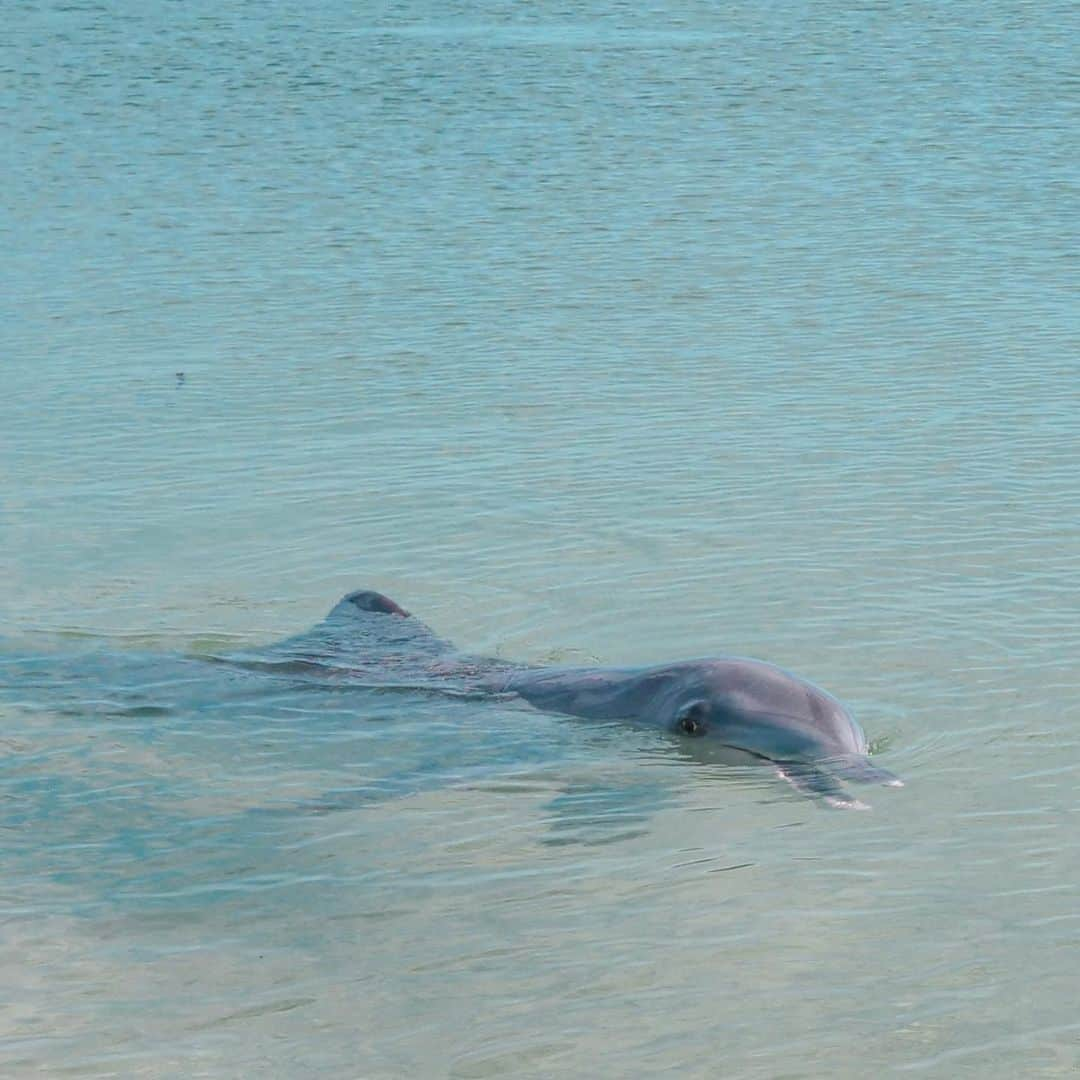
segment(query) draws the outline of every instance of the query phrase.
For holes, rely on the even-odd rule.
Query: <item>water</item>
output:
[[[1080,820],[1080,504],[1075,9],[1065,4],[628,5],[204,3],[9,5],[0,71],[4,175],[0,427],[0,668],[4,1074],[352,1076],[1073,1076],[1079,1066]],[[306,684],[205,661],[302,631],[355,586],[380,587],[469,650],[531,661],[641,663],[728,651],[765,657],[805,674],[850,703],[906,789],[871,793],[872,814],[828,812],[754,770],[710,768],[647,734],[544,716],[508,703]]]

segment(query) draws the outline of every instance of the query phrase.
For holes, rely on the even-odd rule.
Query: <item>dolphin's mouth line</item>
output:
[[[767,756],[759,752],[745,748],[741,746],[734,744],[723,742],[719,744],[726,749],[732,749],[746,754],[764,762],[776,763],[776,759]]]

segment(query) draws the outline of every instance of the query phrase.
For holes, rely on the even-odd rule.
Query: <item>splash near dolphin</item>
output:
[[[623,720],[658,728],[681,740],[698,740],[735,760],[765,763],[798,790],[838,807],[866,808],[840,785],[842,780],[902,787],[901,779],[869,761],[866,735],[844,705],[830,694],[798,676],[761,660],[732,657],[698,659],[638,668],[545,668],[462,654],[398,604],[378,592],[363,590],[346,595],[321,623],[308,632],[259,652],[258,666],[295,671],[317,671],[374,684],[429,688],[455,694],[513,696],[540,710],[594,720]]]

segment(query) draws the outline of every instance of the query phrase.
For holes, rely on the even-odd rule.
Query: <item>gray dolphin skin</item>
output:
[[[623,720],[658,728],[678,738],[716,749],[722,759],[765,762],[798,790],[838,807],[866,808],[840,786],[838,779],[900,787],[902,780],[869,762],[867,740],[859,724],[836,698],[802,678],[761,660],[730,657],[691,660],[640,668],[544,668],[461,654],[393,601],[379,593],[363,590],[346,595],[321,624],[260,654],[275,665],[330,667],[351,677],[470,694],[515,695],[539,710],[594,720]]]

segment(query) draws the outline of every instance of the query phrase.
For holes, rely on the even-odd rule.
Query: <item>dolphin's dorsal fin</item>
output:
[[[366,665],[392,661],[429,659],[454,651],[453,646],[439,637],[427,626],[386,595],[370,590],[360,590],[348,594],[334,606],[323,620],[304,633],[259,650],[260,654],[277,661],[295,661],[336,666]]]
[[[411,617],[409,613],[393,600],[381,593],[371,590],[359,590],[345,596],[339,603],[335,610],[343,605],[350,605],[360,611],[396,615],[402,617]]]

